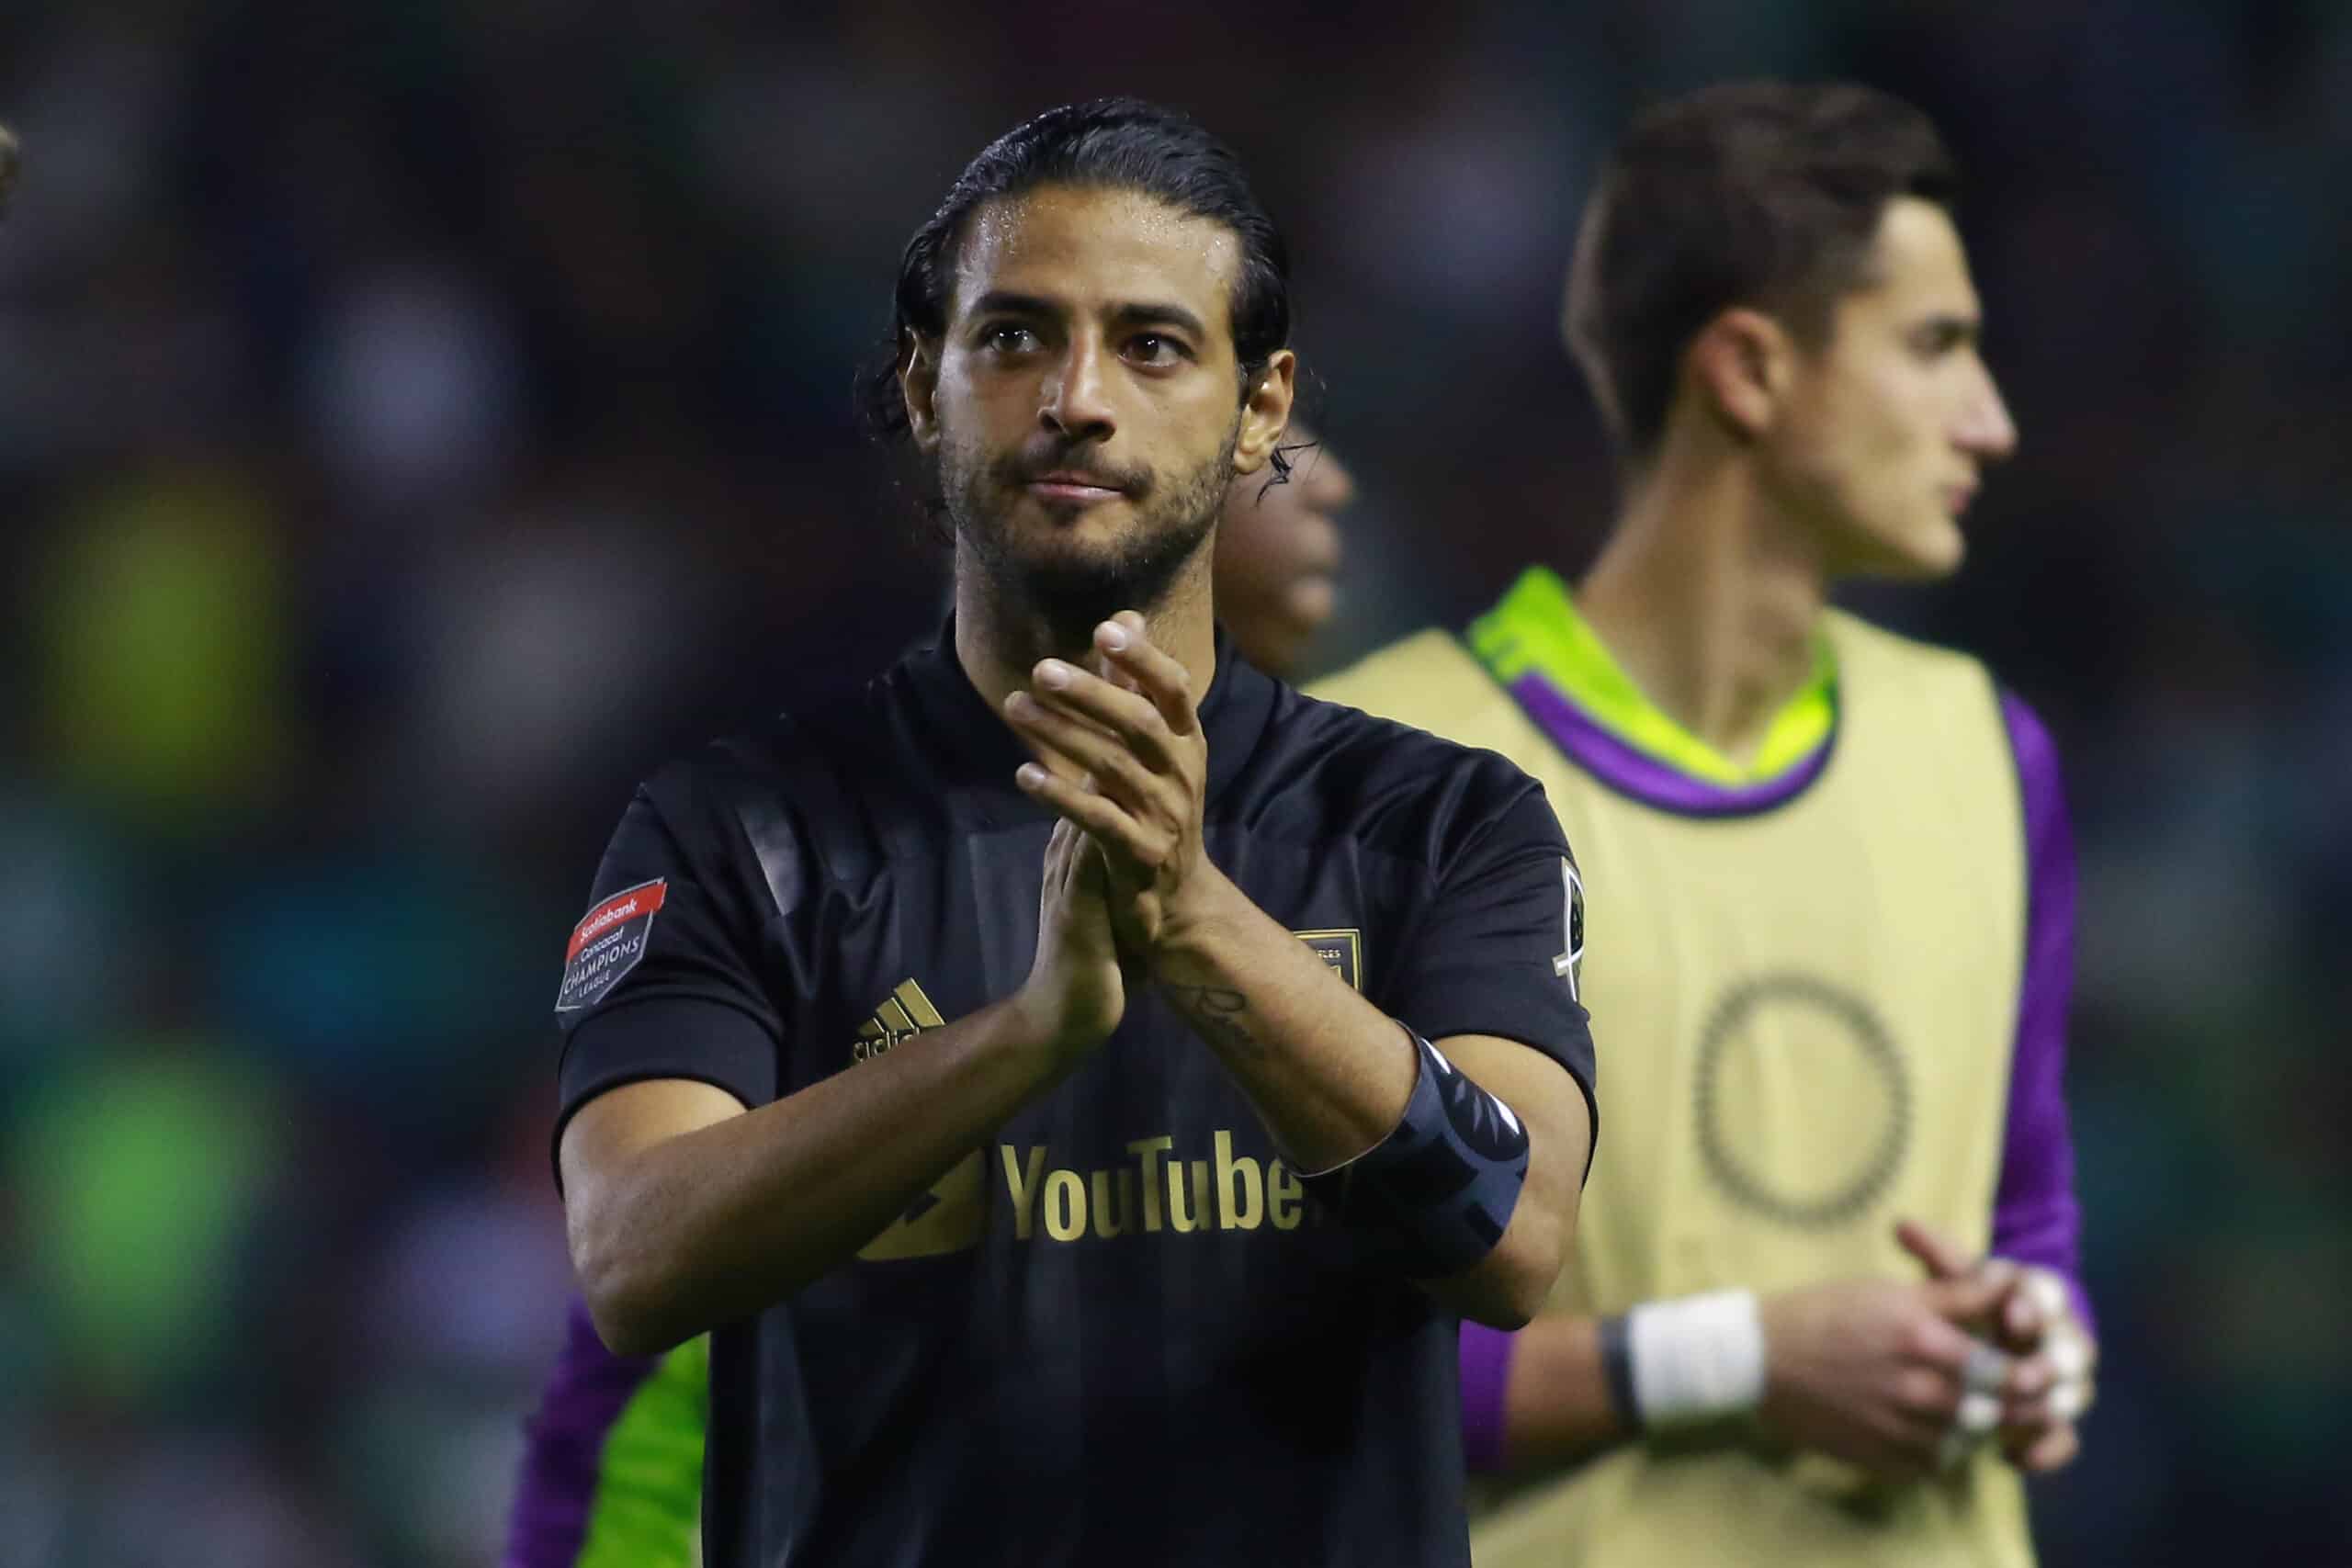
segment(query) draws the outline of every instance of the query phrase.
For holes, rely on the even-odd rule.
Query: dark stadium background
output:
[[[568,1273],[546,1159],[558,953],[630,785],[661,758],[808,688],[873,668],[935,615],[937,570],[849,422],[850,372],[877,331],[899,245],[983,140],[1053,101],[1130,89],[1190,107],[1242,152],[1295,241],[1302,349],[1328,385],[1322,422],[1363,485],[1330,661],[1434,618],[1462,619],[1527,558],[1582,563],[1610,498],[1595,419],[1552,330],[1572,220],[1599,149],[1646,97],[1733,74],[1854,74],[1912,96],[1941,119],[1972,176],[1964,215],[2023,451],[1973,513],[1971,568],[1951,587],[1867,597],[1876,614],[1980,651],[2045,715],[2064,747],[2085,874],[2073,1095],[2106,1370],[2081,1463],[2035,1494],[2052,1563],[2352,1562],[2344,1438],[2352,1385],[2352,5],[2256,0],[1618,0],[1580,6],[910,4],[11,0],[0,12],[0,114],[24,134],[28,177],[0,244],[0,1565],[482,1565],[499,1537],[522,1415],[554,1347]]]

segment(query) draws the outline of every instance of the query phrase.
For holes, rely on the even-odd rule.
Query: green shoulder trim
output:
[[[1815,670],[1804,686],[1773,719],[1753,764],[1742,768],[1660,711],[1633,681],[1576,609],[1565,582],[1548,568],[1527,568],[1494,608],[1472,623],[1465,637],[1474,653],[1505,686],[1532,672],[1540,676],[1616,738],[1693,778],[1713,784],[1739,786],[1774,778],[1810,758],[1827,741],[1835,726],[1837,671],[1835,653],[1826,636],[1815,638]]]

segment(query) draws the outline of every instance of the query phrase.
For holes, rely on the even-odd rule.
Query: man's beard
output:
[[[941,448],[941,491],[960,543],[970,549],[989,580],[1017,595],[1023,609],[1043,618],[1060,642],[1085,643],[1095,626],[1123,609],[1150,614],[1163,603],[1180,573],[1207,540],[1222,510],[1239,431],[1238,414],[1216,456],[1189,471],[1167,479],[1145,470],[1112,469],[1067,447],[1041,454],[1027,450],[994,459],[950,441]],[[1098,549],[1065,548],[1057,539],[1032,555],[1020,550],[1003,513],[1031,477],[1065,468],[1095,474],[1124,490],[1135,522],[1124,536]]]

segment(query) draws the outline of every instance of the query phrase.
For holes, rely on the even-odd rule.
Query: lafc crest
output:
[[[1362,934],[1358,929],[1332,929],[1296,931],[1293,933],[1317,953],[1330,969],[1360,993],[1363,987],[1362,967]]]

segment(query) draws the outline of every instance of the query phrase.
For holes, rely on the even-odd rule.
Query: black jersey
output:
[[[1161,997],[1139,987],[1110,1040],[1065,1079],[1010,1118],[850,1262],[711,1341],[706,1560],[725,1568],[827,1565],[1466,1564],[1453,1319],[1407,1280],[1387,1242],[1321,1213],[1215,1055]],[[1055,818],[1012,782],[1027,754],[956,661],[951,630],[850,698],[788,718],[658,774],[627,809],[569,954],[558,1015],[569,1032],[560,1075],[563,1114],[622,1082],[669,1076],[710,1081],[758,1108],[1014,992],[1034,957],[1043,853]],[[1200,716],[1210,751],[1204,840],[1216,864],[1379,1007],[1431,1039],[1465,1032],[1513,1037],[1559,1061],[1589,1096],[1595,1065],[1584,1014],[1555,963],[1570,945],[1566,846],[1540,787],[1505,760],[1301,695],[1240,662],[1224,639]]]

